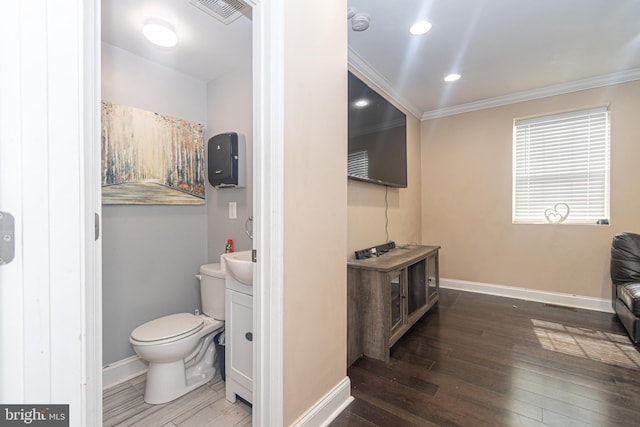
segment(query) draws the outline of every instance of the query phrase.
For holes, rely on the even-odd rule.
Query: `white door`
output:
[[[15,219],[15,234],[3,229],[2,242],[14,241],[15,257],[0,267],[0,403],[40,405],[49,403],[69,405],[70,426],[99,425],[101,421],[100,334],[99,322],[100,310],[93,302],[100,289],[99,241],[94,236],[94,217],[101,212],[95,198],[93,163],[96,158],[96,148],[93,104],[97,104],[97,62],[91,55],[97,46],[96,25],[84,26],[97,16],[94,2],[58,2],[54,5],[46,0],[36,0],[28,2],[0,1],[0,211],[10,213]]]
[[[19,119],[20,115],[19,102],[19,69],[16,65],[19,61],[18,41],[15,36],[18,25],[16,17],[17,4],[10,2],[3,2],[0,7],[0,210],[3,214],[0,224],[3,252],[0,257],[0,299],[0,402],[20,402],[25,392],[22,379],[24,371],[23,348],[24,324],[15,320],[23,318],[23,298],[22,283],[23,261],[22,256],[15,257],[8,254],[11,249],[21,255],[22,250],[21,239],[16,240],[9,236],[6,228],[12,214],[19,230],[22,226],[22,195],[21,186],[22,176],[21,155]]]

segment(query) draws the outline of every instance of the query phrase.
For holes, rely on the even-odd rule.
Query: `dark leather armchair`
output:
[[[637,344],[640,340],[640,235],[631,233],[618,233],[613,238],[611,250],[611,267],[610,272],[612,283],[612,305],[618,317],[630,336],[633,342]]]

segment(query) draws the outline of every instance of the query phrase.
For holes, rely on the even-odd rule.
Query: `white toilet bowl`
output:
[[[216,372],[215,364],[216,354],[214,336],[224,328],[224,272],[220,272],[219,264],[210,264],[201,267],[201,290],[202,304],[205,314],[199,315],[188,313],[173,314],[150,321],[134,329],[129,339],[136,354],[148,362],[148,367],[144,398],[145,402],[152,404],[166,403],[181,396],[211,380]]]
[[[195,316],[189,313],[179,313],[150,321],[136,328],[131,334],[130,341],[136,353],[149,363],[144,396],[145,402],[152,404],[164,403],[175,399],[211,380],[216,372],[215,363],[215,347],[212,339],[224,326],[224,322],[204,315]]]

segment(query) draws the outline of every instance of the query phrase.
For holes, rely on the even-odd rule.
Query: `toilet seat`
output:
[[[204,325],[203,319],[190,313],[179,313],[162,317],[143,324],[136,328],[131,334],[131,338],[142,343],[149,343],[161,341],[175,341],[186,337],[198,332],[203,329]]]

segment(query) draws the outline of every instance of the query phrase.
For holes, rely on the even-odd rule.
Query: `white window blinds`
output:
[[[609,114],[606,107],[514,121],[513,223],[567,223],[594,224],[599,220],[609,220]]]

